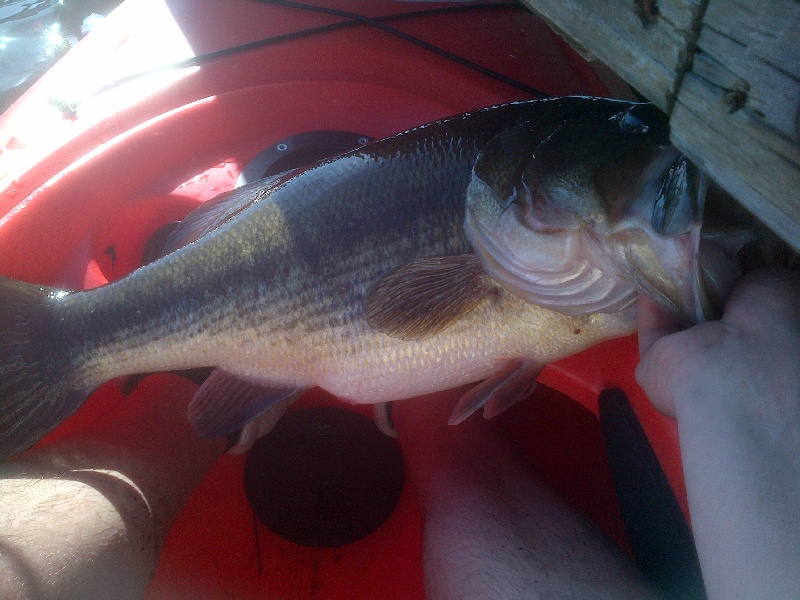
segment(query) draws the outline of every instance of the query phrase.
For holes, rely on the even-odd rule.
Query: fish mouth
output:
[[[474,172],[468,188],[464,230],[486,273],[503,288],[526,301],[568,315],[621,311],[635,302],[637,293],[645,294],[688,325],[716,318],[720,314],[721,298],[735,277],[720,272],[731,271],[727,260],[717,259],[720,252],[701,238],[701,225],[707,187],[707,177],[672,145],[658,146],[635,176],[626,177],[631,168],[612,178],[605,172],[595,180],[595,196],[587,195],[587,210],[548,211],[544,220],[532,211],[531,198],[534,194],[545,207],[558,206],[545,189],[529,190],[524,179],[510,202]],[[593,201],[597,200],[598,209],[593,213]],[[715,261],[700,256],[708,253]]]
[[[641,293],[645,294],[688,325],[717,318],[720,312],[722,289],[729,287],[731,264],[719,258],[719,250],[703,240],[701,231],[703,210],[708,181],[704,174],[673,147],[663,148],[644,172],[636,188],[636,198],[627,217],[617,224],[606,237],[607,246],[624,277]],[[717,283],[710,289],[707,280]]]
[[[611,235],[611,245],[616,251],[616,260],[628,281],[640,292],[651,298],[663,308],[672,313],[687,324],[694,324],[715,318],[719,315],[709,296],[699,258],[700,226],[680,236],[664,237],[639,226],[617,231]]]

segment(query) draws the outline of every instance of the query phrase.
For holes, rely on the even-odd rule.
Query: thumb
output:
[[[640,361],[635,373],[636,380],[646,393],[650,401],[659,411],[668,416],[675,418],[674,394],[675,375],[679,370],[686,351],[693,342],[693,330],[682,331],[682,324],[674,315],[662,309],[652,300],[644,295],[640,295],[638,313],[638,333]]]
[[[681,324],[675,316],[660,308],[658,304],[648,297],[640,293],[638,302],[637,325],[640,357],[644,357],[657,340],[667,335],[677,332],[682,329]]]

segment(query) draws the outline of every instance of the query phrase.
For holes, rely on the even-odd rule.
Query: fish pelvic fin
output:
[[[56,312],[58,301],[70,293],[0,277],[0,461],[29,448],[80,407],[94,386],[87,386],[81,382],[71,359],[69,338],[59,335],[58,318]]]
[[[381,402],[373,405],[373,411],[374,421],[378,429],[387,436],[393,438],[399,438],[399,434],[395,426],[392,415],[392,402]]]
[[[527,359],[511,360],[501,369],[463,395],[458,402],[447,423],[456,426],[482,407],[485,419],[490,419],[500,414],[517,402],[526,398],[533,392],[536,386],[536,380],[543,366]]]

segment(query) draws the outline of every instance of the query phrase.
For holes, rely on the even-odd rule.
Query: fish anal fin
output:
[[[367,297],[365,308],[367,322],[374,328],[386,334],[406,340],[424,339],[441,331],[470,311],[484,298],[494,290],[495,286],[484,273],[479,260],[474,254],[421,258],[408,263],[389,273],[377,282]]]
[[[199,388],[192,399],[187,410],[189,420],[200,436],[207,437],[222,436],[231,434],[283,401],[297,397],[304,390],[290,387],[271,387],[258,384],[229,373],[218,367]]]
[[[488,419],[495,417],[509,408],[518,401],[527,398],[535,388],[538,375],[543,366],[528,359],[518,359],[510,361],[501,369],[468,391],[460,398],[449,419],[449,424],[454,425],[459,424],[480,408],[483,408],[484,417]]]

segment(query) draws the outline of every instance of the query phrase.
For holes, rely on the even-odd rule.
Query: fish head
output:
[[[544,117],[526,120],[498,134],[483,149],[475,163],[467,193],[465,230],[487,273],[509,291],[533,303],[570,315],[619,311],[635,303],[638,293],[645,293],[665,308],[691,323],[706,320],[715,314],[699,261],[703,206],[707,184],[704,174],[670,144],[668,118],[651,104],[599,99],[574,99],[581,110],[553,111]]]

